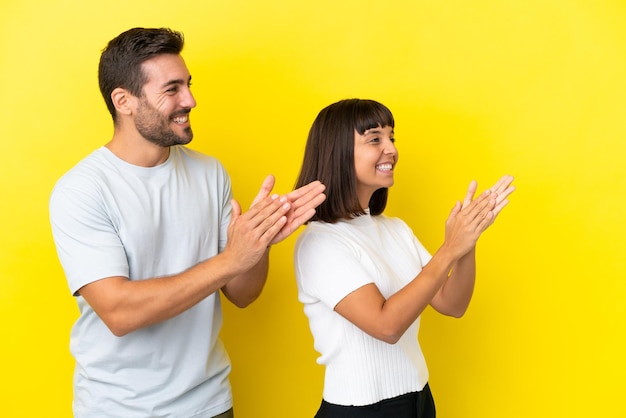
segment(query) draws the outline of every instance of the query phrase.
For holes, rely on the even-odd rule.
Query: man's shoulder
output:
[[[64,186],[75,186],[86,183],[92,182],[102,176],[106,176],[106,172],[109,168],[104,154],[105,154],[104,150],[102,147],[95,150],[78,162],[60,177],[55,186],[57,188]]]

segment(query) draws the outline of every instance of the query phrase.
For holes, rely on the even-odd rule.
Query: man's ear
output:
[[[126,115],[131,115],[135,109],[136,99],[128,90],[119,87],[112,90],[111,96],[112,102],[116,110],[119,114]]]

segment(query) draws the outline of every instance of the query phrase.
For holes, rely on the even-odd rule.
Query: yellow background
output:
[[[624,417],[626,280],[624,207],[626,191],[625,147],[626,121],[626,4],[618,0],[509,0],[435,1],[426,0],[206,1],[78,1],[4,0],[0,8],[0,109],[3,121],[0,172],[0,282],[0,417],[70,417],[73,362],[68,347],[70,328],[77,314],[54,250],[47,215],[48,196],[55,181],[80,159],[110,139],[113,127],[97,86],[98,55],[108,40],[132,26],[167,26],[183,31],[188,41],[183,55],[192,73],[198,108],[191,113],[195,136],[192,146],[220,158],[232,175],[236,197],[247,206],[267,173],[276,174],[280,193],[290,190],[298,173],[308,128],[318,111],[327,104],[348,97],[372,98],[387,104],[397,117],[396,136],[401,157],[387,214],[403,217],[432,252],[441,244],[445,218],[472,178],[485,188],[506,172],[515,175],[518,189],[510,205],[479,243],[479,277],[475,297],[467,315],[460,321],[425,312],[420,340],[426,353],[439,414],[442,418],[563,417]],[[272,251],[271,277],[261,299],[245,311],[226,306],[223,337],[233,360],[233,381],[237,418],[311,417],[320,402],[323,375],[296,292],[292,264],[293,237]]]

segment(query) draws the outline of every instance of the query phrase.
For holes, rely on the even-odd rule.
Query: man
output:
[[[56,184],[50,199],[50,217],[55,244],[71,290],[75,296],[81,313],[71,332],[71,350],[76,360],[73,409],[76,417],[232,417],[232,397],[228,379],[230,368],[229,358],[218,336],[222,321],[219,290],[236,306],[245,307],[259,296],[267,277],[269,247],[287,237],[315,213],[315,208],[325,199],[323,185],[317,181],[283,196],[271,194],[275,179],[268,175],[250,209],[244,213],[232,197],[229,176],[217,160],[183,146],[192,140],[189,113],[197,105],[190,90],[191,76],[180,54],[184,43],[182,34],[168,29],[133,28],[112,39],[100,57],[99,86],[114,122],[113,138],[66,173]]]

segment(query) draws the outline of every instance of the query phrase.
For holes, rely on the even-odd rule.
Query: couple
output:
[[[446,315],[461,316],[469,304],[475,279],[475,242],[508,202],[513,177],[506,176],[476,198],[477,183],[472,182],[463,201],[456,204],[448,217],[444,244],[431,256],[403,221],[382,216],[398,157],[394,141],[394,117],[384,105],[370,100],[346,99],[322,109],[312,125],[296,190],[283,195],[273,193],[274,177],[267,176],[249,210],[244,212],[232,197],[230,178],[218,160],[184,147],[193,139],[189,116],[196,103],[190,90],[191,76],[181,55],[184,41],[181,33],[167,29],[133,28],[112,39],[102,53],[99,66],[99,85],[115,127],[112,139],[76,165],[57,182],[50,198],[50,218],[57,252],[81,314],[71,330],[70,348],[76,360],[73,409],[75,417],[233,417],[232,396],[228,378],[231,363],[218,336],[222,321],[220,293],[237,306],[245,307],[258,297],[266,281],[270,248],[307,223],[296,244],[295,263],[299,294],[326,371],[323,398],[317,417],[432,417],[436,414],[428,386],[428,371],[416,338],[421,313],[427,305]]]

